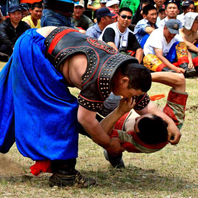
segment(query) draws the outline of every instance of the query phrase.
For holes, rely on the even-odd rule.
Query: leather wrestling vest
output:
[[[80,105],[87,109],[92,111],[96,111],[100,110],[102,106],[104,101],[109,95],[111,91],[111,81],[114,74],[118,67],[125,62],[129,60],[133,63],[138,63],[137,59],[117,52],[111,47],[102,41],[98,41],[97,39],[84,35],[73,29],[65,27],[59,27],[52,31],[47,37],[45,41],[46,49],[46,57],[58,71],[60,66],[69,56],[74,54],[81,53],[85,54],[87,58],[87,68],[82,78],[82,89],[78,97],[78,101]]]

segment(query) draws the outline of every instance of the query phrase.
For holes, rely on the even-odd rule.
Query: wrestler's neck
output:
[[[62,65],[60,67],[60,71],[63,75],[66,80],[70,86],[80,88],[78,89],[82,89],[81,85],[82,79],[82,77],[86,70],[87,66],[87,59],[85,55],[83,54],[76,54],[66,59]]]

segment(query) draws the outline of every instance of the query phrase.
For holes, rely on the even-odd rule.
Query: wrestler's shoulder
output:
[[[53,30],[57,28],[56,26],[45,26],[47,27],[43,27],[36,30],[36,31],[44,37],[47,37]]]

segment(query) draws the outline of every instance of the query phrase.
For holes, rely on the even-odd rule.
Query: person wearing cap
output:
[[[193,76],[197,73],[196,72],[193,68],[192,58],[190,54],[187,49],[187,47],[181,36],[179,34],[179,21],[176,19],[169,19],[166,23],[164,27],[165,28],[159,28],[153,31],[150,36],[147,40],[144,46],[144,52],[145,56],[143,60],[143,64],[152,71],[168,71],[172,70],[178,73],[182,73],[186,76],[184,77],[189,77]]]
[[[118,18],[118,21],[114,23],[107,26],[104,30],[98,40],[102,40],[112,47],[117,51],[119,51],[123,53],[127,53],[128,55],[133,56],[137,59],[139,63],[141,63],[143,58],[143,51],[135,36],[131,30],[127,27],[131,24],[132,16],[132,11],[128,8],[124,8],[124,7],[120,9],[120,10]]]
[[[85,15],[83,13],[85,9],[84,8],[84,4],[82,4],[81,2],[78,4],[74,4],[74,9],[72,17],[72,21],[73,21],[75,27],[79,27],[83,29],[84,30],[86,30],[93,25],[93,23],[91,19]]]
[[[43,7],[44,5],[43,14],[41,20],[41,25],[42,27],[49,26],[63,26],[74,27],[73,22],[72,24],[71,18],[74,8],[74,3],[76,3],[80,1],[78,0],[43,0]]]
[[[163,28],[166,22],[170,19],[176,19],[179,12],[178,6],[176,0],[169,0],[167,4],[165,9],[166,17],[157,24],[158,26],[158,28]],[[182,24],[179,20],[179,27],[180,29],[182,28]]]
[[[29,7],[27,3],[22,3],[20,4],[19,4],[21,8],[22,12],[22,18],[23,18],[29,15],[30,13],[29,11]]]
[[[192,58],[193,64],[196,70],[198,70],[198,35],[198,13],[194,12],[189,12],[185,14],[184,28],[180,29],[180,35],[183,39],[187,45],[188,49],[189,50],[191,54],[193,59]]]
[[[177,16],[177,19],[181,21],[183,27],[184,23],[185,17],[184,17],[186,13],[190,12],[194,12],[195,11],[195,7],[194,2],[193,0],[187,0],[182,2],[182,7],[183,13],[181,13],[181,14]]]
[[[140,20],[135,27],[134,32],[135,35],[138,41],[141,45],[143,49],[143,47],[150,34],[156,29],[157,29],[156,21],[157,19],[157,10],[153,5],[149,4],[150,5],[146,5],[143,9],[143,15],[144,19]]]
[[[99,37],[102,33],[102,32],[106,26],[114,22],[114,18],[111,18],[115,16],[115,14],[111,13],[109,9],[105,7],[102,8],[98,9],[96,12],[97,23],[96,23],[92,26],[87,29],[86,34],[87,35],[98,39]]]
[[[119,3],[121,3],[117,0],[109,0],[108,2],[107,0],[106,7],[113,9],[116,14],[119,14]]]
[[[21,22],[22,17],[22,13],[21,9],[19,5],[11,5],[8,10],[9,14],[9,18],[8,18],[0,24],[0,52],[2,52],[8,55],[9,56],[11,55],[13,51],[14,45],[16,41],[21,35],[23,33],[28,29],[31,27],[26,23],[22,21]]]
[[[31,6],[30,11],[30,15],[27,16],[22,19],[22,21],[26,22],[31,28],[41,28],[41,20],[40,20],[42,16],[43,7],[41,3],[36,3],[38,2],[34,3]]]

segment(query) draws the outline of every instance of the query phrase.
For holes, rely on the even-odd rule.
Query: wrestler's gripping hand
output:
[[[181,134],[179,130],[175,124],[173,123],[174,124],[169,124],[167,128],[168,132],[168,141],[173,145],[177,145],[175,144],[179,143],[181,136]]]
[[[120,113],[121,115],[125,115],[124,114],[129,112],[135,105],[136,104],[135,99],[131,98],[122,98],[119,103],[118,109],[117,107],[118,113]]]

